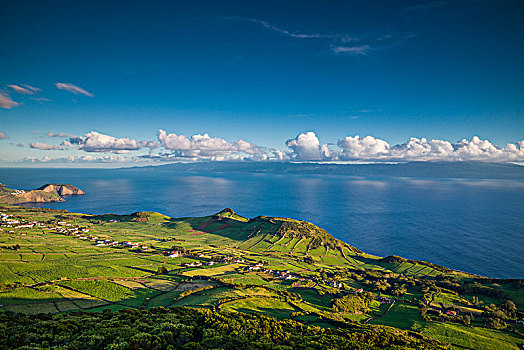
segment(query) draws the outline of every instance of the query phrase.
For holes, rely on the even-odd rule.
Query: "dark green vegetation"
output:
[[[117,313],[106,311],[99,313],[74,312],[68,315],[45,315],[41,314],[36,317],[28,317],[23,315],[5,314],[0,316],[0,349],[24,347],[28,348],[45,347],[68,349],[96,348],[101,349],[283,349],[382,349],[386,348],[403,349],[446,349],[443,344],[430,338],[407,331],[399,331],[389,327],[375,327],[357,324],[339,324],[337,329],[307,326],[292,320],[277,321],[267,316],[221,312],[215,313],[209,311],[185,308],[155,308],[148,311],[132,309],[125,309]]]
[[[524,345],[522,321],[524,305],[524,281],[492,279],[451,270],[428,262],[409,260],[394,256],[383,258],[370,255],[334,238],[322,229],[303,221],[263,216],[247,219],[227,209],[210,216],[194,218],[171,218],[154,212],[141,212],[128,215],[86,215],[57,210],[0,205],[2,227],[0,233],[0,304],[4,311],[5,343],[33,346],[58,346],[85,341],[88,348],[122,348],[144,348],[146,343],[153,348],[185,347],[192,348],[238,348],[252,344],[252,348],[354,348],[358,338],[362,348],[382,347],[429,348],[442,346],[424,336],[428,336],[456,348],[491,349],[519,349]],[[78,332],[62,330],[64,325],[74,324]],[[18,313],[39,315],[35,318],[28,318]],[[112,333],[111,326],[119,330],[118,336]],[[188,334],[178,338],[188,326]],[[271,316],[249,316],[243,313]],[[236,341],[233,334],[242,334]]]

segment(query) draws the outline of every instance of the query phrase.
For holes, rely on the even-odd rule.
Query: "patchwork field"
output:
[[[394,256],[384,258],[368,255],[345,243],[337,240],[320,228],[305,222],[279,218],[259,217],[247,220],[228,209],[214,215],[198,218],[170,218],[157,213],[145,212],[128,215],[86,215],[46,209],[3,206],[0,210],[3,216],[0,239],[0,310],[29,314],[59,313],[83,310],[93,312],[131,308],[146,310],[187,306],[207,309],[216,312],[239,312],[269,315],[278,319],[291,319],[309,325],[331,328],[341,324],[359,324],[390,326],[422,333],[458,348],[488,349],[517,348],[523,344],[522,329],[516,322],[522,318],[523,280],[492,280],[455,271],[429,263],[409,260]],[[23,222],[33,222],[33,227],[16,227]]]

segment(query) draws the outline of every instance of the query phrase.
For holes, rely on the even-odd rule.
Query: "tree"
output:
[[[495,318],[491,317],[486,320],[486,324],[485,322],[487,328],[497,329],[501,329],[506,327],[507,326],[505,322],[497,318]]]
[[[469,326],[471,323],[471,319],[469,315],[465,315],[465,317],[464,315],[462,321],[464,325]]]
[[[168,274],[168,270],[165,266],[162,266],[158,267],[156,274],[158,275],[163,274]]]
[[[131,349],[142,349],[155,350],[159,348],[161,340],[158,336],[147,333],[140,333],[131,337],[130,341]]]

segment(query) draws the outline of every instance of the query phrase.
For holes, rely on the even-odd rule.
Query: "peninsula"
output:
[[[64,201],[63,196],[78,195],[82,195],[86,193],[74,186],[69,184],[46,184],[37,189],[33,190],[8,189],[4,184],[0,183],[0,203],[18,204],[25,203],[36,203],[59,202]]]
[[[524,306],[524,280],[494,279],[454,270],[428,262],[405,259],[397,256],[380,257],[371,255],[335,238],[324,230],[306,221],[268,216],[244,217],[227,208],[217,213],[202,217],[173,218],[154,212],[138,212],[127,215],[89,215],[52,209],[17,206],[0,203],[0,320],[5,336],[0,338],[0,348],[59,347],[68,349],[82,343],[88,348],[127,348],[162,349],[178,348],[313,349],[450,349],[520,349],[524,344],[522,323]],[[46,185],[36,191],[60,195],[81,193],[68,185]],[[96,339],[97,344],[86,345],[87,339]]]

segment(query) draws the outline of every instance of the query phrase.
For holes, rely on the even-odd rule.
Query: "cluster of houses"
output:
[[[12,215],[0,212],[0,222],[2,227],[17,228],[35,228],[33,227],[47,228],[54,231],[55,233],[67,235],[74,237],[78,239],[91,241],[97,246],[108,246],[135,249],[139,249],[143,252],[152,251],[148,246],[139,243],[127,241],[121,242],[109,239],[100,239],[97,236],[87,235],[90,230],[87,228],[83,228],[77,227],[65,221],[58,221],[55,226],[49,226],[43,223],[36,221],[27,222],[25,221],[12,218]],[[8,231],[13,233],[15,231]]]
[[[28,221],[21,219],[16,219],[10,214],[0,212],[0,223],[2,227],[21,229],[44,228],[48,229],[53,230],[57,233],[69,235],[79,235],[90,231],[86,228],[75,227],[68,223],[64,221],[60,221],[55,224],[58,226],[52,226],[36,221]],[[13,230],[8,232],[14,232]]]
[[[86,235],[78,232],[75,232],[70,235],[79,239],[91,241],[95,246],[102,247],[106,246],[111,247],[122,248],[126,248],[138,250],[142,252],[151,252],[154,250],[146,245],[142,245],[141,243],[128,241],[118,241],[110,239],[100,239],[99,237],[95,236]],[[81,229],[83,230],[90,231],[87,229]]]
[[[47,227],[46,225],[37,221],[28,221],[16,219],[14,219],[12,215],[1,212],[0,213],[0,221],[1,227],[10,228],[27,228],[42,227]],[[15,231],[10,231],[8,232],[12,233]]]
[[[255,263],[248,267],[248,270],[255,271],[260,271],[266,273],[271,274],[283,280],[287,280],[296,279],[300,277],[293,274],[288,270],[284,271],[274,270],[266,268],[263,268],[263,264],[259,263]]]
[[[164,256],[165,255],[170,258],[177,258],[183,256],[183,253],[180,252],[175,250],[176,251],[172,251],[164,252]]]
[[[229,262],[238,263],[245,263],[245,260],[244,260],[240,258],[235,258],[228,256],[224,258],[225,261],[229,263]]]
[[[209,266],[211,266],[217,264],[217,262],[213,261],[209,261],[204,263],[200,262],[196,262],[186,263],[182,264],[182,266],[187,267],[199,267],[204,265]]]
[[[140,249],[143,251],[152,251],[149,247],[145,245],[141,245],[140,243],[128,241],[116,241],[109,239],[99,240],[98,237],[93,237],[88,239],[92,240],[96,240],[96,246],[106,246],[119,247],[133,249]]]
[[[66,235],[70,235],[78,238],[83,237],[85,237],[81,239],[87,239],[87,237],[83,235],[85,235],[90,230],[87,228],[83,228],[75,227],[63,221],[57,223],[58,226],[54,227],[48,227],[53,230],[57,233]]]

